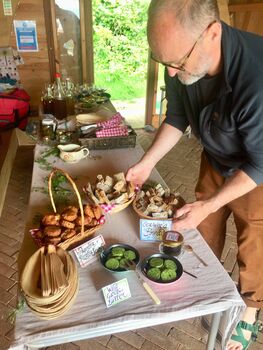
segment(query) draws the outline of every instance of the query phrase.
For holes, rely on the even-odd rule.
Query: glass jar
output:
[[[181,253],[182,246],[184,241],[184,238],[182,234],[176,231],[166,231],[163,235],[163,253],[170,255],[177,256]]]
[[[53,140],[55,136],[55,125],[54,121],[50,119],[45,118],[42,120],[41,129],[41,133],[42,139],[46,141],[49,140]]]

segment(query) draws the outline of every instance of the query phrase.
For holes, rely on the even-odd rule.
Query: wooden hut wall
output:
[[[13,16],[4,16],[3,7],[1,3],[0,10],[0,47],[9,46],[16,48],[16,42],[13,24],[13,20],[36,20],[39,52],[21,52],[25,64],[18,67],[22,84],[31,97],[31,108],[37,112],[41,95],[41,91],[46,83],[50,81],[50,68],[48,54],[48,50],[45,23],[43,3],[48,0],[12,0]],[[245,30],[257,33],[263,36],[263,2],[255,0],[218,0],[220,10],[221,18],[229,23],[229,18],[228,9],[230,13],[231,24],[236,27]],[[247,4],[243,11],[238,5],[240,4]]]
[[[247,31],[259,34],[259,35],[263,35],[263,1],[253,0],[230,0],[228,6],[229,4],[229,8],[231,23],[234,27]]]
[[[4,16],[2,3],[0,7],[0,47],[11,46],[16,49],[16,39],[13,24],[13,20],[32,20],[36,21],[38,44],[39,52],[21,52],[20,54],[24,61],[24,65],[19,66],[18,68],[22,85],[31,97],[31,109],[37,113],[41,95],[41,91],[46,83],[50,81],[49,64],[44,14],[43,1],[35,0],[12,0],[13,16]]]

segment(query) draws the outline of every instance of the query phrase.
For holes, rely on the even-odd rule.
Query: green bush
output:
[[[146,32],[147,10],[149,4],[149,0],[93,0],[94,51],[95,85],[107,88],[113,99],[120,99],[124,100],[144,96],[145,92],[145,84],[147,71],[148,45],[146,37]]]

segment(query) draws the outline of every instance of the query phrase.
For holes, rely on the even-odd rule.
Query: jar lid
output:
[[[52,125],[53,126],[54,125],[54,121],[52,119],[44,118],[46,119],[42,119],[42,125]]]
[[[175,247],[179,246],[183,244],[184,238],[182,234],[176,231],[166,231],[163,235],[163,244],[166,245],[164,246]]]

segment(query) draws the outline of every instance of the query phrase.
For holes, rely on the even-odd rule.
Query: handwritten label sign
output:
[[[127,278],[118,281],[102,288],[103,293],[105,301],[107,308],[108,308],[121,302],[131,297],[131,295]]]
[[[156,220],[140,219],[140,239],[146,241],[155,241],[159,242],[162,241],[162,232],[163,230],[168,231],[170,231],[172,226],[172,221],[170,220]]]
[[[85,267],[96,259],[97,251],[98,253],[99,248],[105,245],[105,242],[102,235],[100,235],[86,242],[73,250],[79,262],[81,267]]]

